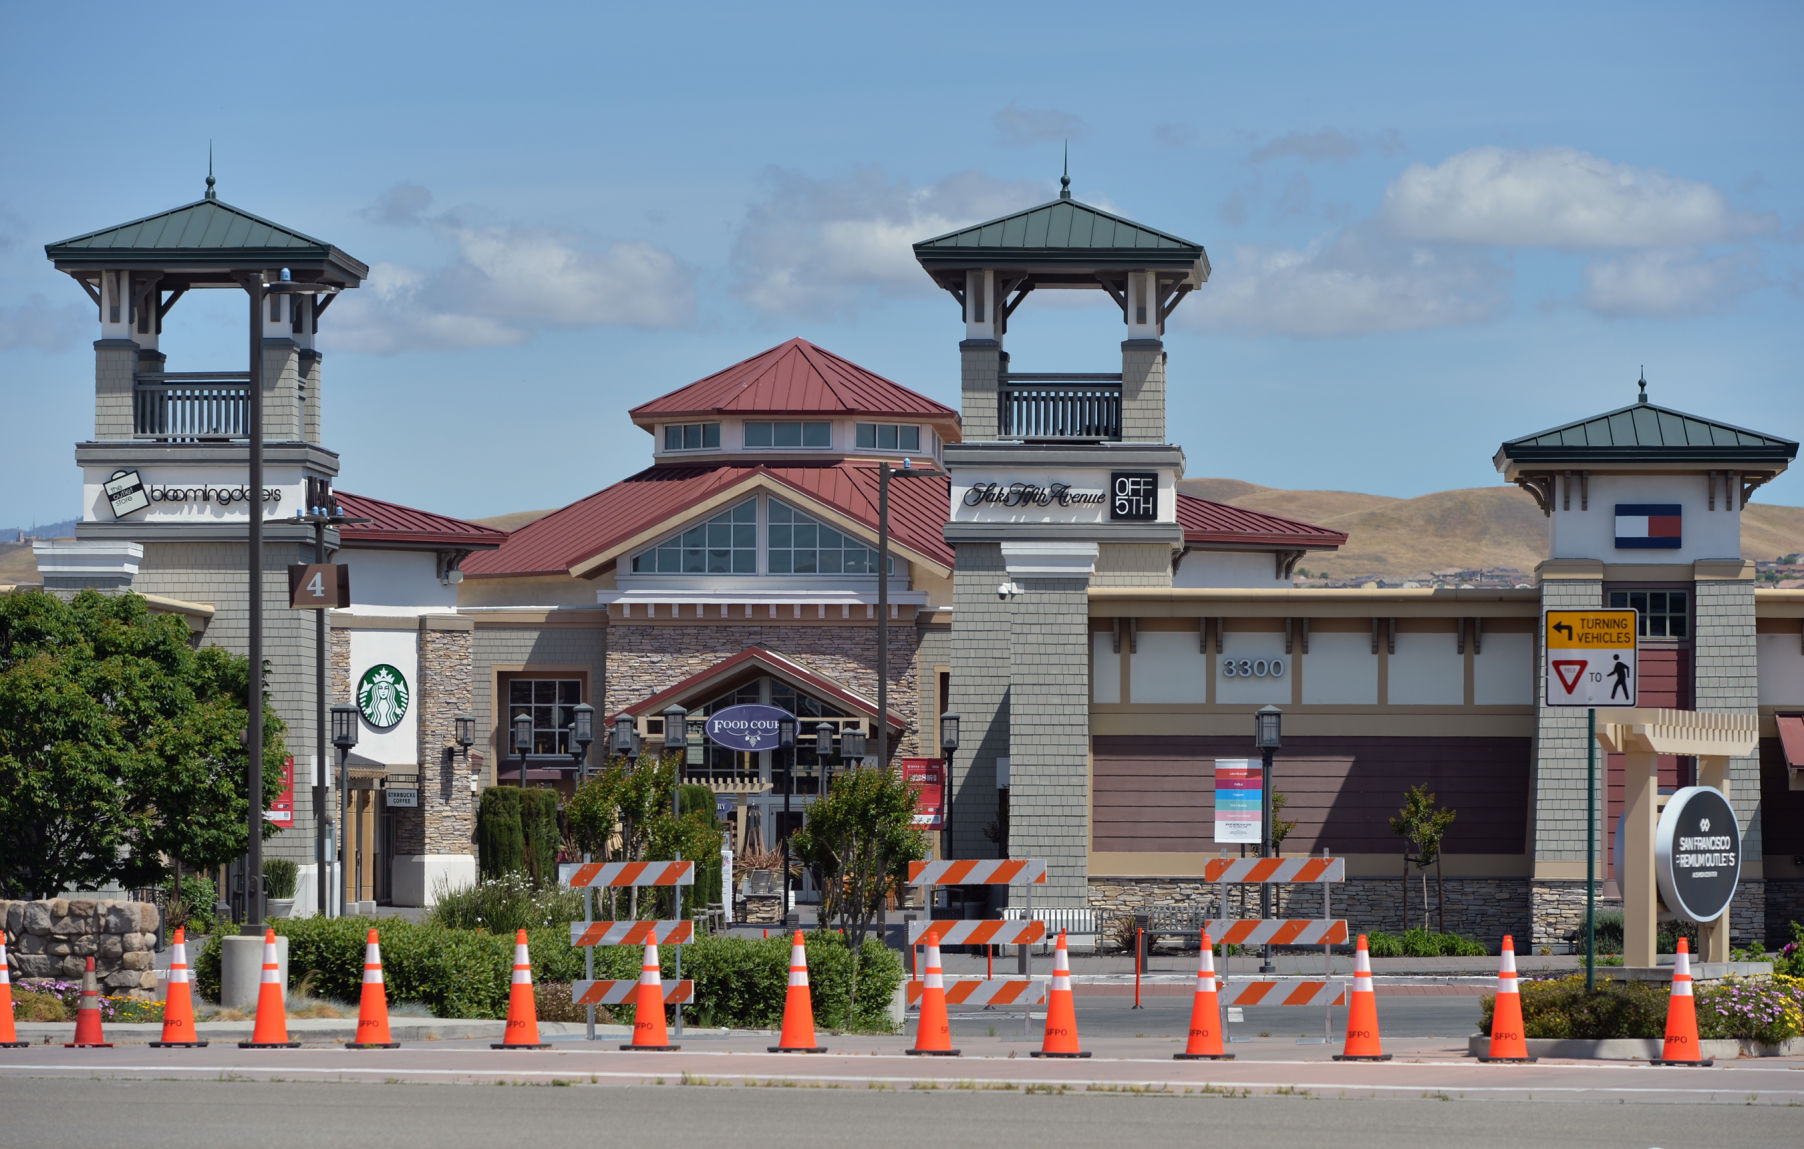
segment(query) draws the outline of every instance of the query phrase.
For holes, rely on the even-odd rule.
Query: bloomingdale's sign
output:
[[[207,503],[225,507],[249,500],[251,490],[247,483],[234,486],[216,486],[205,483],[195,486],[146,485],[137,470],[121,470],[113,473],[105,483],[105,492],[116,518],[144,509],[153,503]],[[261,501],[268,504],[281,502],[282,493],[279,488],[264,487]]]

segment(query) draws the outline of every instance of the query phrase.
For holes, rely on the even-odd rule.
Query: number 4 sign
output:
[[[1638,699],[1637,664],[1638,613],[1634,610],[1546,610],[1542,643],[1546,654],[1545,699],[1549,707],[1635,707]]]
[[[288,572],[291,607],[297,609],[323,609],[344,608],[350,605],[348,566],[340,564],[294,564],[287,568]]]

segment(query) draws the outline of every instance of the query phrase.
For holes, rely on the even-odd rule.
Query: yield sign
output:
[[[1551,665],[1555,671],[1567,694],[1573,693],[1581,678],[1588,664],[1587,660],[1552,660]]]

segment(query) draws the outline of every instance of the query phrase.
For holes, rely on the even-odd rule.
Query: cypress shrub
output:
[[[525,850],[521,814],[521,795],[526,792],[517,787],[495,786],[482,791],[477,813],[477,839],[480,875],[485,878],[498,878],[525,868]]]
[[[703,909],[709,904],[722,902],[722,888],[723,874],[719,851],[715,848],[696,860],[696,884],[687,899],[693,912]],[[708,786],[688,784],[680,787],[678,794],[678,809],[681,816],[695,816],[705,820],[706,824],[718,832],[719,828],[715,795]]]
[[[543,788],[519,790],[520,800],[520,822],[523,841],[523,859],[526,871],[537,885],[544,886],[555,884],[557,877],[557,861],[561,838],[559,827],[559,803],[556,791]]]

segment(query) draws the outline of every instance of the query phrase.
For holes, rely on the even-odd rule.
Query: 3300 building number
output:
[[[1242,658],[1226,658],[1221,661],[1221,672],[1224,677],[1235,678],[1282,678],[1286,671],[1286,662],[1282,657],[1252,659]]]

